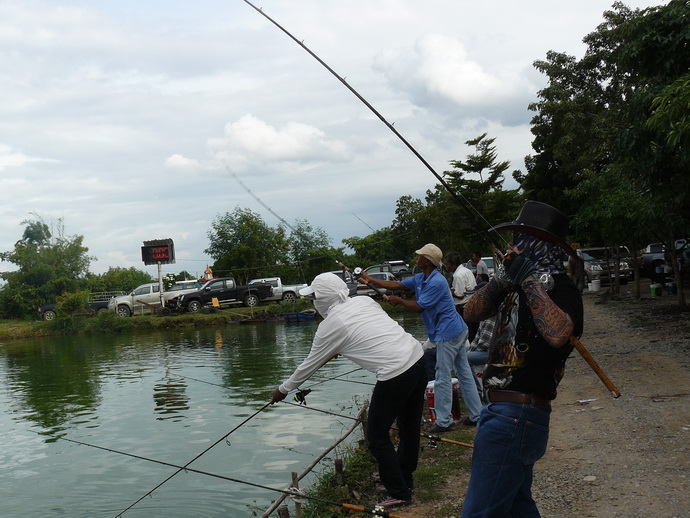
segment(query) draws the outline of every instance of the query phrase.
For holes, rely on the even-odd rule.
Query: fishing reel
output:
[[[362,273],[363,273],[363,269],[360,267],[355,267],[353,271],[353,276],[355,279],[359,279],[360,278]]]
[[[298,404],[303,405],[307,406],[306,400],[306,396],[311,393],[311,389],[298,390],[294,397],[294,401],[300,403]]]

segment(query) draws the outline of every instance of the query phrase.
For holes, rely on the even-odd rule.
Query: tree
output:
[[[123,291],[128,293],[138,286],[156,281],[147,273],[134,267],[127,268],[121,267],[110,267],[107,272],[100,275],[89,274],[89,282],[91,291]]]
[[[279,264],[286,264],[288,255],[288,244],[284,227],[280,226],[275,229],[268,226],[259,215],[250,210],[238,207],[232,212],[217,216],[213,222],[211,228],[207,233],[210,243],[205,252],[214,259],[213,270],[216,274],[225,275],[232,275],[241,283],[245,283],[251,278],[264,276],[266,269]]]
[[[0,253],[0,259],[15,265],[15,270],[0,273],[6,283],[0,293],[0,301],[4,318],[24,318],[33,316],[38,306],[55,302],[56,298],[64,293],[88,289],[87,275],[91,257],[87,255],[88,249],[83,244],[84,236],[65,236],[64,225],[61,219],[53,221],[53,232],[40,216],[35,215],[36,219],[26,220],[21,223],[25,228],[21,239],[16,242],[13,250]]]

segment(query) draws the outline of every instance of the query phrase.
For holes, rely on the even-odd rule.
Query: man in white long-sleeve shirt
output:
[[[349,290],[343,280],[331,273],[317,275],[310,287],[300,290],[300,295],[313,295],[315,307],[324,319],[319,325],[309,354],[291,376],[274,391],[272,403],[283,400],[290,391],[296,389],[318,369],[335,356],[342,355],[375,374],[377,379],[370,402],[367,435],[370,451],[377,461],[381,480],[388,494],[378,505],[393,507],[410,504],[413,484],[413,473],[417,467],[420,439],[420,429],[425,387],[427,383],[421,344],[383,311],[379,305],[369,297],[348,298]],[[389,437],[389,430],[396,419],[400,440],[397,453]]]

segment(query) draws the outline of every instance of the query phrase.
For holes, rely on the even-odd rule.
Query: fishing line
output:
[[[285,400],[280,402],[282,403],[303,408],[341,418],[360,422],[364,424],[368,421],[355,417],[300,404]],[[420,431],[420,436],[424,437],[429,439],[429,446],[434,448],[436,442],[444,442],[463,446],[469,448],[473,448],[473,445],[444,438],[440,436]],[[179,374],[174,374],[177,376],[218,387],[223,388],[229,388],[224,385]],[[256,395],[240,389],[232,389],[249,396],[256,396]],[[397,431],[397,428],[391,426],[391,430]]]
[[[226,439],[230,435],[269,406],[271,403],[269,402],[265,404],[253,414],[247,418],[231,430],[189,461],[183,466],[173,466],[179,468],[178,470],[169,476],[118,514],[116,518],[121,516],[126,512],[148,496],[152,495],[152,493],[179,473],[188,468],[189,465],[198,459],[218,444]]]
[[[361,506],[355,506],[351,504],[345,504],[317,497],[311,496],[294,490],[284,490],[223,475],[211,473],[206,471],[191,468],[187,465],[183,466],[126,452],[81,441],[64,437],[57,436],[56,439],[109,452],[161,465],[178,469],[172,476],[182,471],[195,473],[257,488],[281,493],[288,496],[303,498],[334,506],[378,516],[382,516],[393,518],[397,516],[384,511],[383,514],[375,509],[368,509]],[[117,516],[120,516],[132,506],[119,513]],[[33,430],[36,434],[44,435],[40,432]],[[399,518],[405,518],[400,515]]]
[[[394,126],[355,89],[342,77],[324,61],[295,36],[248,0],[242,0],[285,34],[310,55],[337,79],[375,115],[391,131],[396,135],[399,139],[423,164],[436,178],[447,191],[479,226],[479,228],[486,228],[492,226],[472,204],[461,195],[455,192],[447,182],[443,179],[417,150],[396,130]],[[507,243],[497,232],[493,235],[484,229],[483,234],[496,248],[503,248]]]

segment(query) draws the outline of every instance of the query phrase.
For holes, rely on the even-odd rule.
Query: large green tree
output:
[[[84,236],[69,236],[65,234],[63,221],[59,219],[52,222],[52,231],[48,224],[39,216],[35,214],[35,219],[26,220],[21,223],[25,228],[21,239],[16,242],[13,250],[0,253],[1,260],[15,265],[15,269],[0,273],[5,284],[0,292],[0,311],[5,318],[26,318],[34,315],[38,306],[55,302],[58,296],[64,293],[88,289],[87,273],[92,258],[87,255],[88,248],[83,245]]]
[[[274,228],[267,225],[259,214],[255,213],[248,209],[237,207],[234,211],[217,216],[207,234],[210,243],[205,252],[214,259],[213,270],[217,276],[234,276],[238,282],[245,283],[252,278],[265,276],[266,270],[279,264],[287,264],[288,245],[285,228],[281,226]]]
[[[89,274],[88,278],[91,291],[97,292],[110,291],[122,291],[129,292],[138,286],[146,283],[155,282],[148,273],[133,267],[126,268],[122,267],[110,267],[107,272],[99,275]]]

